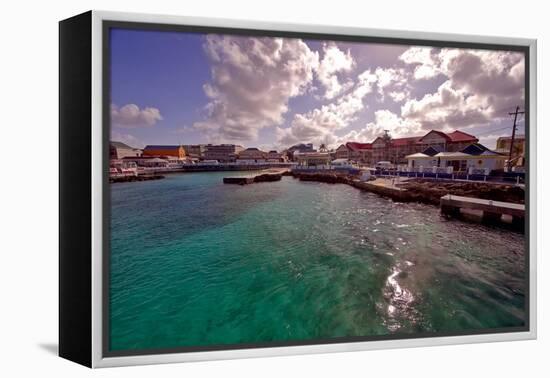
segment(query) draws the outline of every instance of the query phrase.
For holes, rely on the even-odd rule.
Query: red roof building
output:
[[[386,137],[378,137],[371,143],[348,142],[345,146],[349,151],[349,158],[352,159],[352,154],[364,161],[373,164],[379,161],[390,161],[396,164],[406,163],[405,156],[422,151],[429,147],[437,148],[439,151],[454,152],[460,151],[470,145],[479,141],[477,137],[459,130],[448,133],[436,130],[431,130],[422,136],[398,138],[393,139]],[[343,145],[338,148],[343,148]]]
[[[416,144],[420,138],[418,137],[407,137],[403,138],[400,138],[392,139],[390,144],[394,147],[400,147],[410,145],[412,144]]]
[[[478,138],[470,134],[468,134],[459,130],[456,130],[451,133],[446,134],[450,137],[452,142],[463,142],[476,143],[479,141]]]
[[[372,144],[370,143],[349,142],[348,142],[347,141],[346,146],[347,148],[351,150],[358,151],[364,150],[368,150],[372,149]]]
[[[348,142],[346,146],[349,152],[348,159],[353,160],[359,162],[366,163],[372,160],[372,144],[368,143]]]

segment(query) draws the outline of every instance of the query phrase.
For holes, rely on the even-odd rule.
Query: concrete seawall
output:
[[[337,183],[350,185],[359,189],[375,193],[385,197],[388,197],[395,201],[402,202],[406,202],[417,201],[417,199],[405,190],[392,185],[387,185],[392,181],[382,180],[376,180],[368,182],[362,181],[353,176],[339,173],[332,173],[319,172],[315,173],[293,173],[294,177],[302,181],[312,181],[337,184]]]
[[[365,182],[358,180],[352,180],[350,184],[351,185],[359,189],[367,191],[386,197],[388,197],[397,202],[415,202],[419,200],[413,196],[406,190],[402,189],[392,186],[385,186],[378,183]],[[418,202],[424,202],[423,200]]]

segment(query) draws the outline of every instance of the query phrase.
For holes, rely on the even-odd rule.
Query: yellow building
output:
[[[524,166],[525,148],[525,135],[516,135],[514,139],[514,146],[512,150],[511,163],[512,166]],[[496,151],[507,156],[510,154],[511,139],[510,135],[506,137],[498,137],[496,144]]]
[[[181,146],[161,145],[147,145],[143,151],[143,156],[171,156],[175,157],[179,159],[184,159],[186,155],[185,149]]]

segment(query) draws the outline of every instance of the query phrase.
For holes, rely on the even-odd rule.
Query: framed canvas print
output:
[[[536,338],[536,40],[441,34],[91,11],[60,22],[60,188],[59,353],[63,357],[90,367],[112,366],[527,339]]]

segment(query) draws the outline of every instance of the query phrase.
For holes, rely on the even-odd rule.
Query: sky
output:
[[[297,143],[325,144],[333,149],[349,141],[370,142],[387,130],[393,138],[423,135],[431,129],[447,132],[459,130],[475,135],[489,148],[494,148],[498,137],[511,135],[513,119],[509,114],[519,105],[523,111],[525,66],[523,53],[508,51],[481,50],[371,43],[362,43],[212,34],[113,29],[111,35],[111,140],[123,142],[138,148],[151,144],[235,143],[247,147],[281,150]],[[524,134],[524,121],[520,116],[517,133]]]

